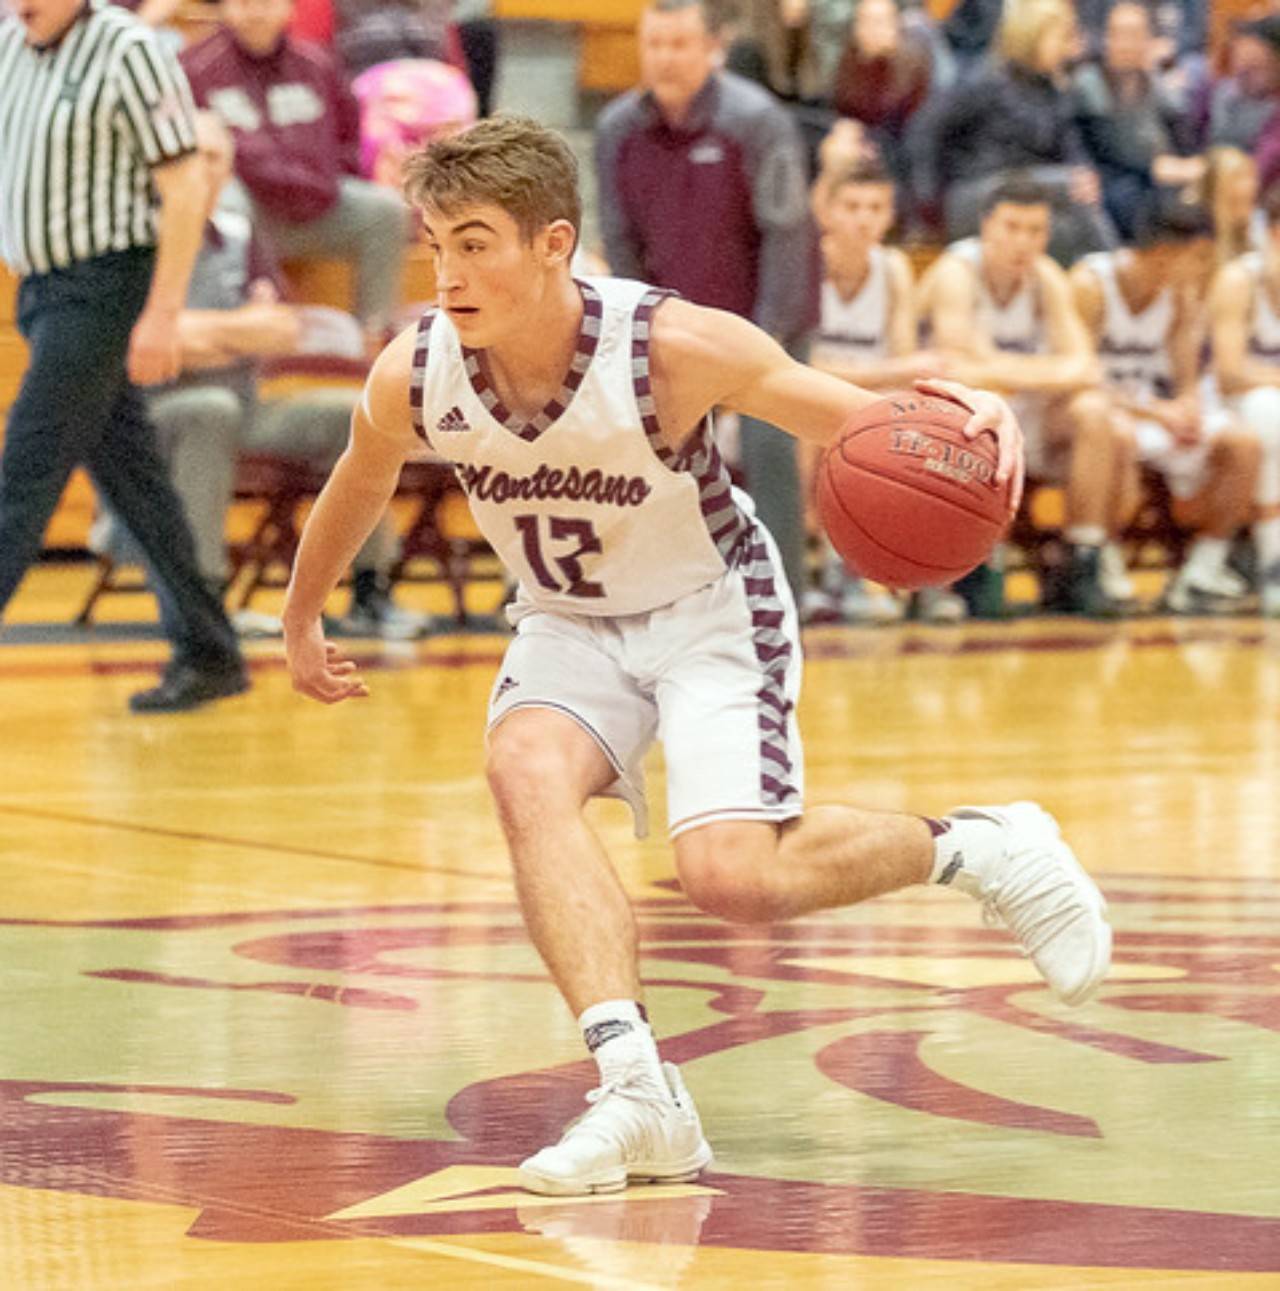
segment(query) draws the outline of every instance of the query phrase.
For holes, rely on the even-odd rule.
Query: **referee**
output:
[[[188,527],[135,386],[171,381],[179,372],[178,318],[203,230],[203,176],[195,145],[193,110],[184,74],[146,26],[124,9],[98,0],[10,0],[10,16],[0,19],[0,255],[21,278],[17,323],[31,350],[29,367],[8,419],[0,462],[0,614],[39,551],[45,528],[73,467],[83,463],[145,552],[173,656],[158,686],[131,696],[134,711],[179,711],[243,691],[249,686],[237,641],[217,595],[201,580]]]

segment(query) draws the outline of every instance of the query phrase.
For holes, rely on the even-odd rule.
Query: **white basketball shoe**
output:
[[[983,903],[984,920],[991,926],[1004,924],[1023,947],[1058,998],[1068,1005],[1081,1005],[1097,992],[1110,966],[1112,931],[1106,919],[1106,900],[1063,839],[1055,819],[1033,802],[1021,802],[999,807],[962,807],[948,814],[956,818],[989,820],[1005,829],[1006,845],[1003,857],[978,878],[977,897]]]
[[[690,1181],[712,1161],[712,1152],[703,1135],[698,1114],[675,1065],[662,1063],[667,1090],[661,1090],[635,1070],[617,1082],[609,1082],[587,1094],[590,1110],[569,1126],[558,1143],[542,1149],[519,1166],[520,1185],[532,1193],[567,1196],[620,1191],[629,1183],[673,1183]]]

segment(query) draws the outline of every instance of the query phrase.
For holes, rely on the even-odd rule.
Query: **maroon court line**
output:
[[[0,804],[0,814],[96,828],[246,849],[260,850],[273,854],[339,862],[422,874],[429,873],[474,880],[493,881],[501,876],[424,863],[405,862],[323,850],[158,826],[148,825]]]

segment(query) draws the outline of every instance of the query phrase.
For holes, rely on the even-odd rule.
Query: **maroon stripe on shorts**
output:
[[[787,697],[786,682],[795,649],[785,629],[785,609],[777,590],[777,577],[768,548],[752,528],[750,539],[743,543],[739,559],[751,617],[753,647],[762,672],[762,684],[757,692],[761,795],[763,804],[772,807],[799,806],[799,792],[794,778],[790,747],[789,717],[792,705]]]

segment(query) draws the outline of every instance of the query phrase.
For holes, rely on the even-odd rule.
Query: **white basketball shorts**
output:
[[[1225,412],[1205,417],[1202,421],[1202,439],[1192,444],[1181,443],[1160,423],[1145,419],[1134,419],[1133,427],[1139,460],[1159,472],[1167,484],[1171,495],[1176,499],[1185,500],[1196,496],[1207,484],[1212,441],[1215,435],[1230,424],[1230,415]]]
[[[797,616],[779,557],[763,528],[755,525],[745,559],[708,586],[660,609],[624,617],[574,616],[542,611],[521,595],[510,614],[517,631],[493,686],[488,730],[522,707],[552,708],[574,719],[596,740],[618,775],[605,794],[626,800],[634,811],[637,837],[648,832],[642,760],[655,737],[661,741],[666,763],[670,836],[719,820],[784,821],[802,812],[803,756],[795,713],[802,668]]]

